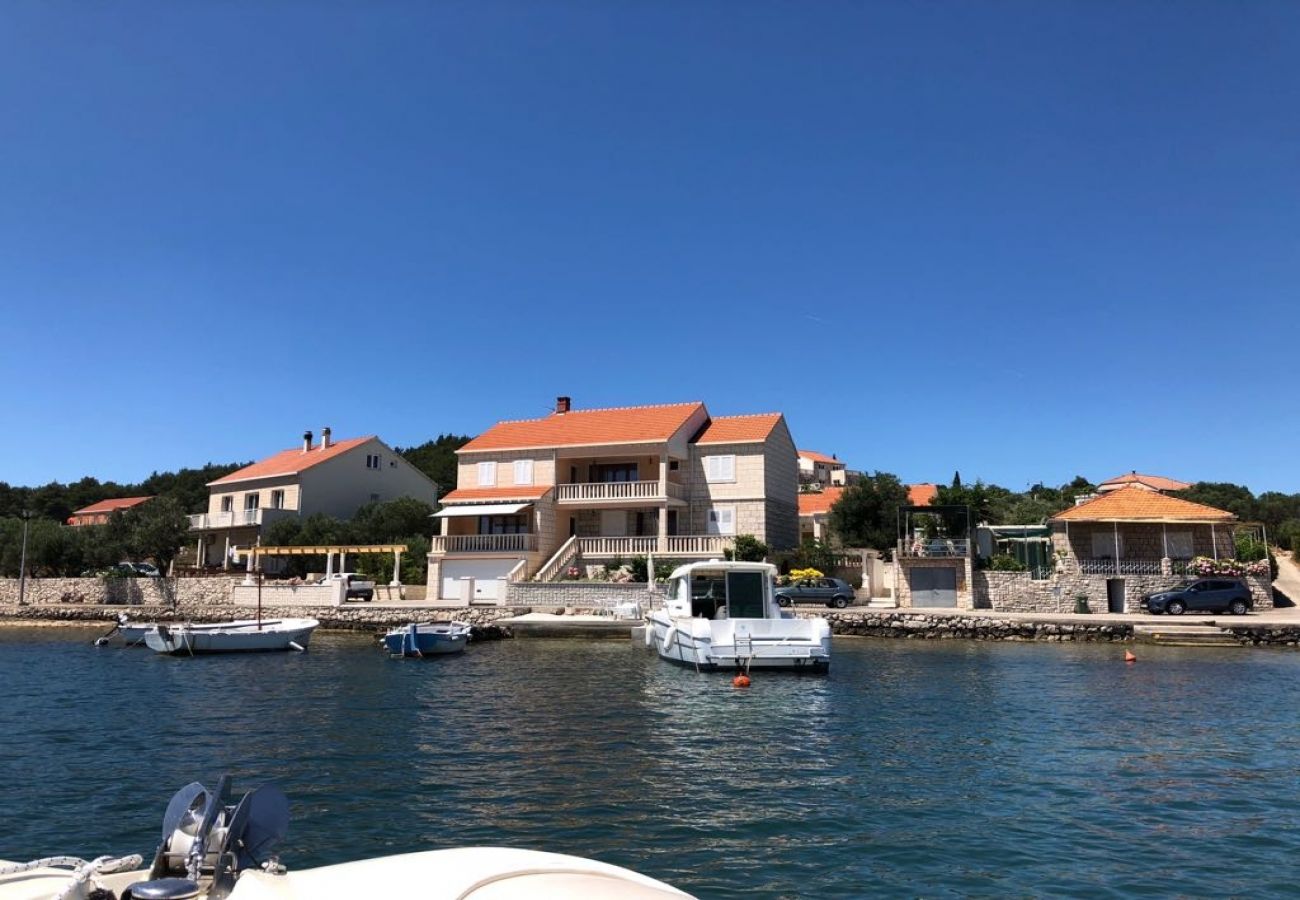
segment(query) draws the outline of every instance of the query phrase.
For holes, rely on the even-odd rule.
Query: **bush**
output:
[[[999,554],[992,557],[988,560],[988,569],[992,571],[1013,572],[1022,572],[1027,570],[1027,566],[1023,563],[1012,556],[1007,554]]]
[[[788,576],[790,583],[820,578],[824,577],[823,571],[812,567],[804,568],[792,569]]]
[[[753,534],[740,534],[735,539],[734,549],[728,549],[725,554],[727,560],[758,562],[764,561],[769,555],[769,549],[767,545],[757,539]]]

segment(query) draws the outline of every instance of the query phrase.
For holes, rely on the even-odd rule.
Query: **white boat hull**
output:
[[[646,639],[662,659],[702,670],[735,669],[782,669],[798,671],[825,672],[829,669],[831,646],[830,626],[822,619],[734,619],[710,620],[699,618],[671,617],[665,610],[657,610],[650,616]]]
[[[258,623],[255,619],[205,625],[155,625],[143,635],[146,645],[157,652],[175,655],[193,655],[211,653],[264,652],[306,649],[312,633],[320,625],[317,619],[282,619]]]

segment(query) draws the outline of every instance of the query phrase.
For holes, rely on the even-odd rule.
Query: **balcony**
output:
[[[189,516],[190,530],[195,531],[223,529],[241,527],[256,527],[269,524],[281,518],[298,515],[296,510],[269,508],[265,509],[255,508],[193,515]]]
[[[685,489],[683,485],[670,481],[666,482],[666,493],[662,491],[660,481],[627,481],[556,484],[556,500],[562,504],[601,504],[616,505],[632,503],[660,503],[672,500],[685,502]]]
[[[734,545],[734,535],[677,535],[665,537],[662,546],[657,536],[586,537],[577,539],[579,553],[586,559],[644,556],[653,554],[658,557],[720,557]]]
[[[900,540],[898,544],[898,553],[900,557],[917,558],[960,558],[970,556],[970,541],[965,539],[936,538],[917,538],[913,540]]]
[[[1170,560],[1167,564],[1159,559],[1117,559],[1115,558],[1078,558],[1080,574],[1087,575],[1183,575],[1186,571],[1189,561],[1185,560]]]
[[[433,535],[431,539],[430,552],[435,553],[488,553],[531,552],[537,548],[536,534],[525,533],[518,534]]]

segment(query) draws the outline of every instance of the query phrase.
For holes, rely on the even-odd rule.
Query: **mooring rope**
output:
[[[76,894],[87,881],[91,881],[98,888],[103,887],[94,881],[95,876],[137,867],[142,864],[143,858],[138,853],[122,857],[102,856],[91,861],[69,856],[58,856],[43,858],[29,862],[0,866],[0,876],[22,873],[40,868],[72,868],[71,878],[59,893],[55,896],[54,900],[67,900]]]

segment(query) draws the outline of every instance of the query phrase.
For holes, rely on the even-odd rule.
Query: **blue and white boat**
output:
[[[391,630],[380,640],[390,655],[418,657],[452,654],[463,651],[470,637],[471,625],[462,622],[450,621],[449,622],[413,623]]]

